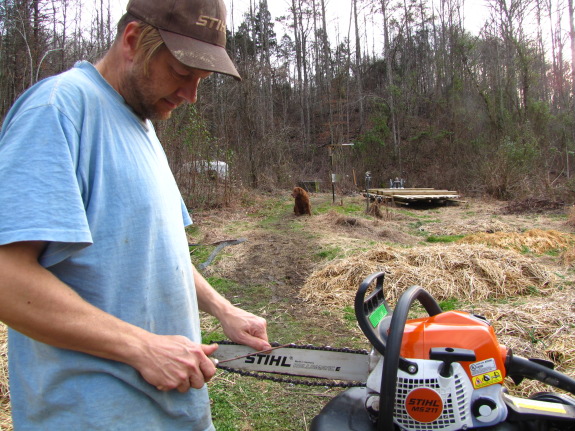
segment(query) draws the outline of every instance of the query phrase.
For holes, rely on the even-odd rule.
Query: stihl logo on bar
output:
[[[287,363],[288,357],[286,356],[280,356],[261,354],[254,355],[246,356],[245,363],[250,364],[266,365],[273,366],[290,367],[293,366],[289,363]]]

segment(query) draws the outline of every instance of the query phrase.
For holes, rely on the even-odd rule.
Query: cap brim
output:
[[[205,42],[178,34],[159,29],[160,34],[166,45],[173,55],[182,63],[190,67],[213,72],[220,73],[232,76],[238,80],[242,80],[229,56],[223,47]]]

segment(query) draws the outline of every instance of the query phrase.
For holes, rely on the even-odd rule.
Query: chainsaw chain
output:
[[[305,380],[304,378],[280,377],[263,372],[246,371],[218,364],[218,368],[228,372],[236,373],[245,376],[261,379],[268,380],[279,383],[286,383],[296,385],[300,385],[322,387],[344,388],[357,387],[365,387],[366,382],[345,382],[322,379],[312,380]],[[362,349],[340,348],[334,348],[330,346],[325,346],[301,345],[291,344],[285,347],[299,349],[338,352],[369,355],[369,351]],[[217,344],[236,345],[236,343],[224,340],[220,341],[212,342]],[[273,347],[277,347],[282,344],[274,342],[269,344]]]

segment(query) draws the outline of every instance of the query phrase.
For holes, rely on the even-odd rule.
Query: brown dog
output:
[[[307,214],[307,215],[311,215],[311,206],[309,196],[307,192],[303,188],[299,187],[295,187],[292,192],[292,197],[295,199],[294,212],[296,216]]]

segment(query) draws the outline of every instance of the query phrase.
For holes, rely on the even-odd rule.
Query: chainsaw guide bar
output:
[[[336,387],[346,388],[350,387],[365,386],[369,371],[368,351],[359,349],[341,348],[335,348],[328,346],[317,347],[310,345],[304,345],[271,343],[272,350],[264,352],[254,352],[252,348],[225,340],[214,342],[220,346],[211,356],[218,361],[217,367],[223,370],[260,379],[270,380],[275,382],[313,386]],[[279,377],[279,375],[295,377]],[[308,380],[309,377],[318,380]]]

